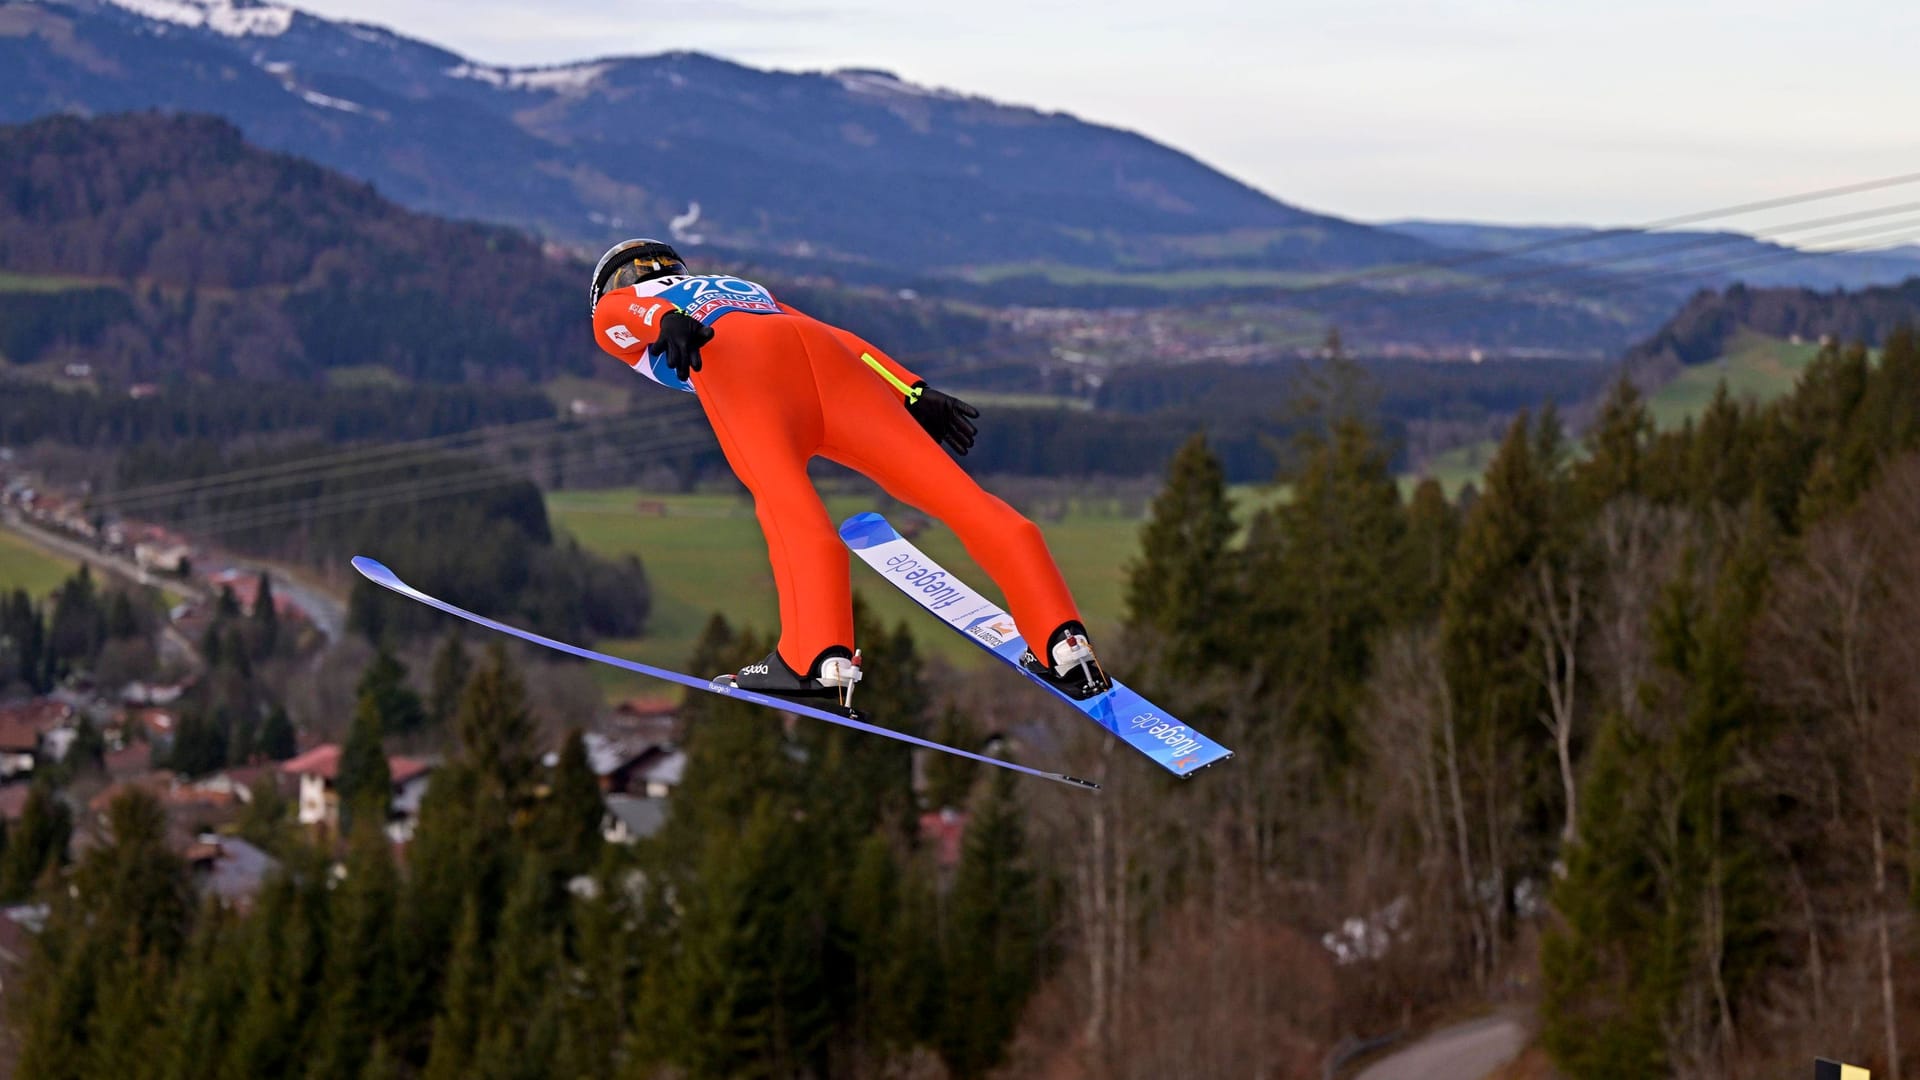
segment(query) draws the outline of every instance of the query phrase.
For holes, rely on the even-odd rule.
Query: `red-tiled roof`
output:
[[[34,725],[18,719],[0,718],[0,751],[20,753],[30,753],[37,751],[40,732]]]
[[[279,767],[283,773],[295,775],[316,775],[329,782],[336,780],[341,752],[338,744],[327,743],[319,745],[300,755],[281,763]],[[432,764],[398,756],[389,756],[388,762],[393,784],[401,784],[432,769]]]
[[[49,699],[37,699],[32,701],[0,707],[0,725],[13,724],[24,724],[43,734],[59,727],[73,717],[75,711],[70,705]]]
[[[315,747],[280,764],[281,772],[296,775],[316,774],[327,780],[335,779],[341,750],[338,744],[326,743]]]

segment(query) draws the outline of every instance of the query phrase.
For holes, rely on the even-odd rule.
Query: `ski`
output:
[[[1085,700],[1075,700],[1027,670],[1019,661],[1029,647],[1017,633],[1012,619],[1002,608],[972,590],[907,540],[880,514],[868,512],[849,517],[838,529],[843,540],[861,559],[926,610],[1141,753],[1182,778],[1232,756],[1232,752],[1169,715],[1165,711],[1115,679],[1111,690]]]
[[[875,725],[850,716],[767,695],[741,689],[730,684],[731,674],[708,680],[590,650],[490,619],[432,596],[410,586],[383,564],[366,556],[355,556],[351,561],[354,568],[368,580],[391,591],[464,620],[551,649],[714,694],[820,720],[932,750],[1088,790],[1099,790],[1099,784],[1061,773],[1042,770],[938,743]]]

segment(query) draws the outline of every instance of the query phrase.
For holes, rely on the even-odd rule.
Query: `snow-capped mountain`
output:
[[[1194,262],[1231,231],[1241,265],[1349,267],[1431,253],[1421,240],[1298,210],[1136,134],[907,82],[880,71],[769,72],[694,53],[604,58],[538,69],[491,66],[376,27],[325,19],[283,5],[234,0],[12,0],[0,4],[0,121],[16,122],[63,110],[93,113],[152,108],[221,114],[261,145],[303,155],[371,182],[401,203],[443,214],[528,225],[562,238],[594,243],[621,231],[664,232],[678,219],[684,236],[772,252],[823,254],[917,270],[1044,263],[1141,269]]]

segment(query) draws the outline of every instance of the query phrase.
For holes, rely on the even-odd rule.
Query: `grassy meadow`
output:
[[[56,589],[78,566],[73,561],[46,554],[38,547],[10,531],[0,530],[0,591],[23,589],[36,598],[42,598]]]

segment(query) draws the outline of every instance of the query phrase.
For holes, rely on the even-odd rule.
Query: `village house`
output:
[[[318,746],[280,764],[280,773],[298,780],[297,819],[300,824],[327,835],[337,835],[339,828],[339,802],[336,786],[341,750],[339,744],[327,743]],[[411,840],[419,809],[433,765],[429,762],[389,755],[388,762],[392,785],[387,832],[395,843],[404,844]]]
[[[72,704],[47,698],[22,703],[0,707],[0,781],[23,777],[33,772],[37,762],[60,760],[71,743],[78,714]]]
[[[649,799],[665,799],[671,796],[673,789],[681,783],[686,765],[686,751],[676,748],[660,748],[660,752],[651,756],[635,770],[630,793],[640,794]]]
[[[609,843],[630,844],[654,835],[664,825],[669,805],[666,801],[623,794],[609,794],[605,797],[606,813],[602,825],[603,836]]]

